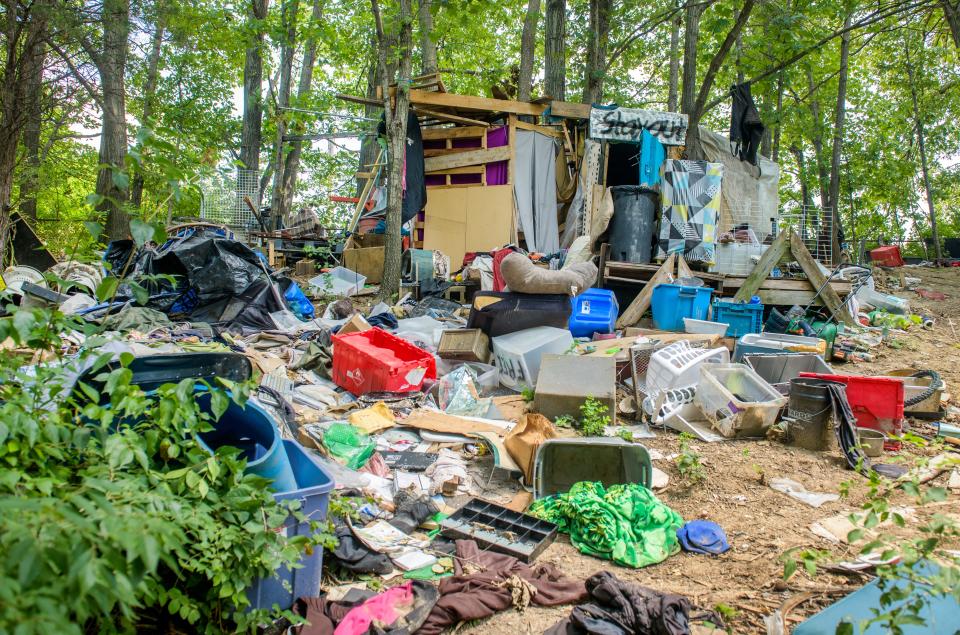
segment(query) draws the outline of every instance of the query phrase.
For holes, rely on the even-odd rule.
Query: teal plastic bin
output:
[[[739,303],[727,300],[715,300],[713,304],[713,322],[729,324],[726,334],[727,337],[740,337],[747,334],[760,333],[763,327],[763,317],[764,305]]]
[[[651,302],[654,324],[659,330],[676,331],[684,330],[683,317],[701,320],[706,320],[710,305],[710,301],[713,290],[708,287],[694,287],[669,284],[659,284],[653,291]]]
[[[252,401],[248,401],[243,408],[231,401],[227,409],[219,420],[213,424],[215,429],[199,435],[200,444],[206,449],[214,453],[218,447],[231,446],[239,448],[247,462],[246,472],[254,473],[273,481],[271,488],[276,491],[282,492],[296,489],[297,485],[292,468],[286,454],[283,450],[282,440],[272,416]],[[200,408],[209,414],[212,410],[210,394],[201,388],[195,395]]]
[[[282,527],[276,528],[288,537],[311,534],[310,521],[322,522],[326,519],[330,494],[334,486],[333,479],[320,464],[311,457],[309,452],[294,440],[282,440],[283,452],[291,467],[296,484],[293,490],[274,494],[276,500],[300,500],[300,510],[308,519],[298,523],[293,516],[289,517]],[[274,603],[282,609],[289,609],[298,597],[316,597],[320,590],[324,548],[315,547],[302,555],[298,566],[292,569],[283,565],[273,577],[260,579],[247,589],[247,596],[253,608],[270,609]]]

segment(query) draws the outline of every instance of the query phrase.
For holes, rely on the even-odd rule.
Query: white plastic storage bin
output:
[[[343,296],[353,295],[362,291],[367,277],[342,266],[338,266],[309,280],[309,284],[323,293],[328,295]]]
[[[767,249],[768,245],[756,245],[748,243],[718,243],[715,248],[715,262],[708,271],[732,275],[740,275],[745,276],[750,274],[755,266],[752,256],[762,256]]]
[[[493,357],[500,374],[500,384],[517,391],[527,388],[533,388],[536,384],[542,356],[549,353],[564,354],[571,350],[574,344],[572,336],[568,330],[554,327],[542,326],[515,332],[492,338]]]
[[[752,369],[744,364],[709,364],[700,366],[700,380],[694,400],[717,431],[726,438],[764,436],[768,427],[775,422],[779,412],[789,399],[778,392]]]
[[[680,340],[653,353],[648,366],[646,377],[646,391],[649,396],[663,391],[693,385],[699,381],[699,368],[703,363],[725,364],[729,362],[729,353],[726,348],[704,349],[693,349],[687,340]]]

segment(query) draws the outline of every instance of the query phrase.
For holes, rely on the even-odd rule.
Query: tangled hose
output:
[[[904,408],[911,407],[920,403],[932,396],[935,392],[943,387],[943,382],[940,376],[936,371],[930,370],[921,370],[910,376],[916,378],[928,377],[931,378],[931,383],[926,389],[919,394],[904,401]]]

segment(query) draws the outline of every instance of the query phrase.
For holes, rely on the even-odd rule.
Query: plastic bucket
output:
[[[199,443],[206,449],[212,452],[221,447],[227,446],[238,447],[247,461],[246,471],[273,480],[271,487],[274,491],[283,492],[297,489],[297,483],[278,430],[271,416],[264,410],[249,400],[243,409],[231,400],[227,409],[219,420],[215,423],[213,430],[199,435]],[[210,393],[197,393],[196,398],[202,410],[212,412]]]
[[[806,378],[795,378],[790,381],[790,393],[788,405],[788,415],[792,420],[789,425],[791,445],[811,450],[823,450],[829,448],[832,437],[830,423],[832,415],[832,404],[826,381]]]

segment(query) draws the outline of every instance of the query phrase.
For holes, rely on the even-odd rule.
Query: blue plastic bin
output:
[[[335,482],[322,466],[316,462],[300,444],[291,440],[284,440],[282,444],[294,474],[297,486],[294,490],[275,494],[274,498],[279,501],[288,500],[301,500],[300,510],[309,520],[299,523],[291,515],[279,530],[289,537],[311,534],[310,521],[325,521],[327,513],[330,494]],[[301,556],[300,567],[291,569],[283,565],[273,577],[260,579],[247,589],[247,596],[253,608],[270,609],[275,603],[282,609],[289,609],[298,597],[315,597],[319,593],[322,574],[323,548],[316,547]]]
[[[206,449],[212,452],[222,446],[231,446],[239,448],[247,462],[246,471],[254,473],[273,480],[272,489],[281,492],[296,489],[295,476],[281,444],[282,440],[272,416],[252,401],[248,401],[243,408],[230,400],[229,406],[222,416],[214,425],[214,429],[199,435],[200,444]],[[211,412],[211,396],[201,387],[195,394],[198,403],[203,411]]]
[[[764,304],[746,304],[723,300],[715,300],[713,306],[713,322],[730,324],[725,336],[738,338],[743,335],[762,332]]]
[[[710,305],[710,298],[713,291],[710,287],[693,287],[670,284],[661,284],[654,288],[651,301],[654,324],[659,330],[676,331],[682,331],[684,328],[683,317],[701,320],[706,320]]]
[[[591,288],[576,296],[571,298],[572,312],[568,322],[568,327],[574,337],[591,337],[595,333],[601,333],[605,334],[613,332],[619,309],[618,304],[613,292],[609,290]]]

